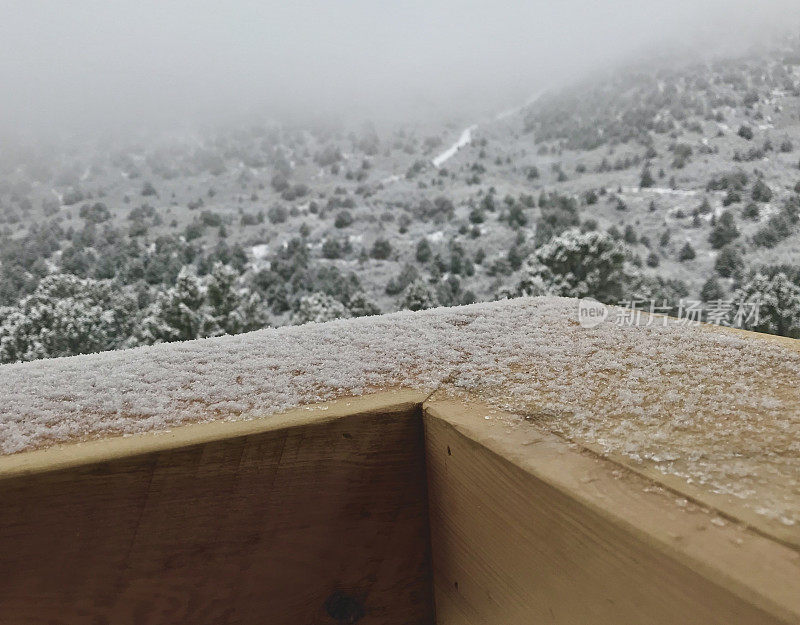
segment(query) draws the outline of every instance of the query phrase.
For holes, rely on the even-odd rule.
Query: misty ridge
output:
[[[680,318],[690,308],[698,320],[800,338],[800,37],[800,6],[792,2],[586,2],[550,3],[230,3],[224,6],[208,3],[6,3],[0,24],[0,313],[0,362],[22,361],[244,332],[261,328],[526,296],[551,294],[652,309]]]
[[[362,0],[334,3],[308,1],[292,3],[233,1],[223,8],[212,2],[122,2],[112,4],[88,1],[71,3],[69,9],[53,1],[5,3],[0,28],[3,53],[0,59],[2,130],[36,137],[38,131],[85,135],[155,127],[160,132],[182,127],[189,122],[228,123],[240,115],[273,115],[301,120],[345,116],[349,122],[370,118],[420,122],[435,112],[454,116],[501,110],[518,104],[544,87],[560,87],[610,67],[663,52],[691,59],[717,52],[739,54],[754,44],[770,41],[776,32],[787,31],[800,20],[800,8],[790,1],[752,2],[720,0],[645,2],[571,0],[557,3],[420,2],[373,3]]]

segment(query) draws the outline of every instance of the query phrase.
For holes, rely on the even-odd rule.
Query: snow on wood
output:
[[[534,419],[536,423],[570,439],[594,445],[742,499],[750,508],[790,525],[800,522],[800,446],[796,435],[800,426],[800,349],[791,341],[657,322],[636,327],[616,324],[613,315],[591,330],[577,324],[577,300],[547,297],[522,299],[263,330],[247,334],[88,355],[0,366],[0,451],[7,454],[60,442],[167,429],[189,422],[254,418],[315,402],[403,385],[425,391],[441,388],[455,394],[469,394],[489,404]]]

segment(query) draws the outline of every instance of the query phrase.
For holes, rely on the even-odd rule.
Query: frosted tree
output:
[[[422,280],[416,280],[408,285],[404,291],[400,304],[402,309],[417,311],[433,308],[439,305],[436,295],[432,289]]]
[[[263,302],[259,295],[240,285],[239,274],[229,265],[217,262],[213,267],[206,281],[206,301],[209,307],[214,326],[213,333],[218,334],[236,334],[268,326],[268,320]]]
[[[381,314],[380,308],[367,298],[363,292],[358,292],[351,297],[348,302],[347,307],[352,317],[359,317],[377,315]]]
[[[780,272],[771,277],[758,272],[733,295],[735,304],[731,314],[733,323],[752,330],[796,338],[800,338],[800,288],[789,279],[784,272]],[[748,314],[752,310],[748,308],[740,312],[739,308],[741,303],[757,304],[757,316]]]
[[[714,249],[719,249],[731,242],[741,235],[736,225],[733,214],[729,211],[725,211],[719,218],[709,236],[709,241]]]
[[[52,274],[42,279],[34,293],[22,299],[17,306],[0,308],[0,362],[13,362],[105,351],[127,346],[132,333],[137,311],[137,302],[132,293],[111,282],[79,278],[69,274]]]
[[[292,316],[292,323],[296,325],[312,322],[320,323],[340,318],[350,317],[350,313],[340,301],[324,293],[318,292],[300,298],[297,309]]]
[[[523,269],[523,275],[517,287],[517,295],[533,295],[550,294],[574,297],[592,297],[605,302],[617,302],[622,299],[628,286],[637,276],[636,272],[628,266],[626,248],[609,234],[595,231],[583,233],[575,229],[564,232],[539,248],[527,259]]]
[[[239,296],[236,289],[238,276],[232,268],[220,262],[216,262],[213,267],[207,279],[207,286],[206,297],[216,324],[223,333],[235,334],[240,324],[237,319],[236,310],[239,304]]]
[[[649,164],[643,168],[641,176],[640,183],[640,187],[645,188],[653,187],[655,184],[655,179],[653,178]]]
[[[213,335],[219,333],[211,308],[207,305],[202,281],[185,265],[178,274],[175,286],[159,293],[143,321],[139,339],[144,344],[189,340]]]

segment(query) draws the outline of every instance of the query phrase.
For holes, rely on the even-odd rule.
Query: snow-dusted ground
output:
[[[445,162],[451,158],[462,148],[471,143],[472,139],[472,132],[477,129],[478,125],[473,125],[463,130],[458,140],[446,150],[434,158],[432,162],[435,167],[440,168]]]
[[[446,150],[441,153],[431,161],[436,168],[440,168],[445,162],[451,158],[461,149],[471,143],[472,139],[472,133],[480,126],[476,123],[463,130],[457,141]],[[514,115],[519,112],[524,108],[534,103],[545,91],[541,91],[530,98],[523,104],[503,111],[495,115],[494,120],[499,121],[505,119]]]
[[[262,260],[266,258],[269,254],[269,244],[259,244],[251,247],[251,252],[255,260]]]
[[[453,393],[477,393],[488,404],[519,414],[537,414],[537,424],[574,440],[587,442],[738,497],[755,510],[789,524],[800,523],[800,494],[795,487],[800,464],[795,435],[800,427],[800,351],[777,341],[747,339],[690,325],[620,325],[611,308],[608,319],[590,330],[577,324],[577,300],[561,298],[524,298],[483,304],[264,330],[242,335],[160,345],[129,350],[0,366],[0,450],[11,453],[63,441],[167,429],[188,422],[219,419],[246,419],[328,399],[362,394],[370,390],[402,386],[428,391],[438,387]],[[766,479],[770,484],[769,492],[755,486]]]
[[[444,232],[440,230],[425,235],[425,237],[429,242],[433,243],[437,243],[442,241],[444,237]]]
[[[700,193],[696,190],[684,190],[661,187],[638,187],[628,186],[622,188],[623,193],[634,194],[649,193],[657,195],[669,195],[685,197],[691,197],[696,196]]]

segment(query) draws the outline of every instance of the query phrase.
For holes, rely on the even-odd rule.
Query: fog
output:
[[[457,113],[473,108],[510,106],[543,87],[560,84],[615,63],[649,54],[653,50],[707,51],[724,44],[740,50],[800,21],[800,4],[794,0],[747,2],[740,0],[574,0],[514,2],[481,2],[446,0],[296,2],[251,1],[89,1],[5,0],[0,11],[0,130],[25,135],[44,134],[66,130],[84,132],[178,125],[197,120],[222,121],[246,114],[343,115],[413,117],[433,110]]]

